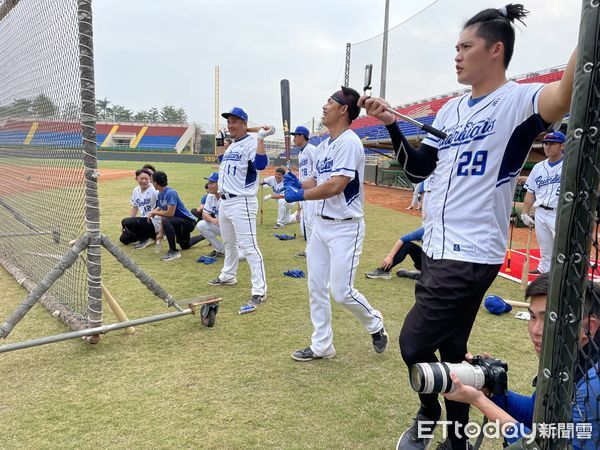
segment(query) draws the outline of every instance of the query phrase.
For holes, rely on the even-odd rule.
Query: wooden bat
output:
[[[521,289],[525,291],[528,285],[530,265],[530,249],[531,239],[533,227],[529,227],[527,243],[526,252],[524,261],[523,266],[521,284]]]
[[[515,301],[511,300],[503,299],[505,303],[506,303],[514,307],[529,308],[529,303],[525,302]]]
[[[507,257],[507,263],[506,270],[505,268],[506,273],[510,273],[512,272],[511,265],[512,249],[513,239],[513,233],[515,221],[515,216],[514,218],[513,214],[515,210],[513,205],[513,211],[511,212],[510,221],[510,236],[508,252]]]
[[[291,119],[290,94],[289,80],[283,78],[280,83],[281,96],[282,118],[283,129],[285,146],[286,164],[290,171],[291,147],[290,127]]]

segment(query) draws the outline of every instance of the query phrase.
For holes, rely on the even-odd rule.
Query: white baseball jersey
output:
[[[501,264],[504,260],[508,234],[509,216],[516,180],[534,140],[546,128],[538,110],[539,95],[545,84],[519,84],[509,81],[483,98],[473,101],[468,94],[447,102],[438,113],[432,126],[442,130],[449,135],[443,141],[429,134],[423,143],[438,149],[438,160],[426,208],[425,231],[422,248],[428,256],[434,259],[447,259],[486,264]]]
[[[256,196],[258,188],[257,178],[258,178],[257,170],[254,165],[256,153],[257,143],[256,139],[250,135],[246,135],[245,137],[232,143],[225,151],[220,165],[219,172],[218,189],[220,193],[229,194],[233,194],[237,196]]]
[[[319,185],[327,181],[333,176],[345,176],[351,178],[349,182],[341,193],[332,197],[317,201],[317,215],[338,219],[357,218],[363,217],[363,208],[364,194],[363,185],[365,160],[364,149],[359,137],[352,130],[347,130],[333,140],[327,139],[321,142],[315,152],[317,156],[315,163],[314,177]]]
[[[282,181],[278,183],[275,177],[276,176],[270,176],[263,179],[263,183],[265,183],[269,185],[272,189],[274,194],[283,194],[285,190],[284,184],[282,178]]]
[[[316,147],[308,142],[307,145],[302,149],[300,151],[298,155],[299,161],[299,178],[301,182],[305,181],[306,179],[311,178],[314,172],[314,168]]]
[[[524,188],[535,195],[535,201],[534,206],[541,205],[550,208],[557,209],[559,194],[563,159],[562,158],[554,163],[550,163],[547,159],[535,165],[527,179]]]
[[[219,204],[220,198],[217,198],[217,196],[213,194],[208,194],[204,205],[204,211],[208,214],[214,217],[218,217],[219,209]]]
[[[138,186],[133,189],[130,201],[131,205],[136,207],[140,213],[141,217],[146,217],[150,211],[152,211],[156,207],[158,192],[151,184],[143,193],[140,186]],[[160,230],[160,216],[155,216],[152,221],[156,231]]]

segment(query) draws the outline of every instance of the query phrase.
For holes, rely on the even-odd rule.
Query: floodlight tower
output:
[[[220,73],[219,66],[215,66],[215,110],[214,133],[217,134],[219,130],[219,122],[220,100]]]

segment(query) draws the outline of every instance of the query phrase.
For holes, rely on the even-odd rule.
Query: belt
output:
[[[552,211],[556,209],[554,208],[553,208],[543,205],[539,205],[539,207],[545,210]]]
[[[237,195],[235,194],[229,194],[221,193],[220,196],[221,199],[228,199],[237,197]]]
[[[320,215],[318,216],[325,220],[340,222],[353,220],[356,219],[351,217],[349,218],[341,218],[343,219],[334,218],[324,215]]]

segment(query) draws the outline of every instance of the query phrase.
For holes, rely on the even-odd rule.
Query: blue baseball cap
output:
[[[566,141],[566,137],[562,132],[558,131],[552,131],[554,132],[547,133],[544,137],[541,142],[543,143],[546,142],[552,142],[563,143]]]
[[[208,177],[203,177],[210,182],[218,182],[219,175],[218,172],[214,172]]]
[[[295,130],[296,131],[289,133],[292,135],[301,135],[305,137],[307,139],[309,139],[310,135],[310,133],[308,129],[306,127],[302,126],[297,126]]]
[[[501,297],[493,295],[488,295],[485,299],[484,304],[485,308],[492,314],[499,315],[503,313],[508,312],[512,310],[512,306],[506,303]]]
[[[246,122],[248,121],[248,116],[246,112],[241,108],[237,107],[233,107],[229,112],[223,113],[222,112],[221,116],[226,119],[231,115],[232,115],[241,119]]]

